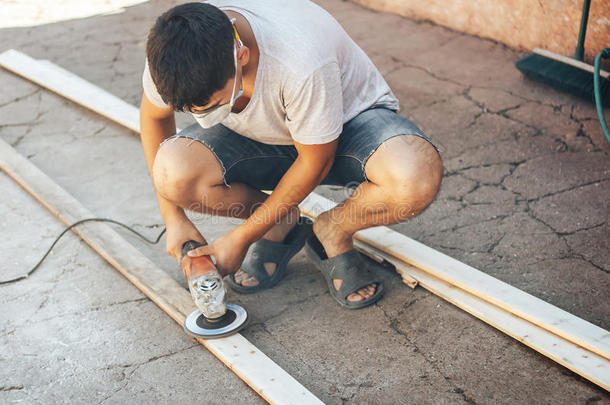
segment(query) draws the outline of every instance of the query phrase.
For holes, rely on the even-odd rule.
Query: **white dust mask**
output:
[[[202,128],[210,128],[220,123],[228,117],[236,100],[243,94],[243,75],[241,78],[241,89],[235,94],[237,79],[235,78],[230,102],[210,108],[210,110],[199,113],[191,113]],[[234,47],[235,73],[237,76],[237,50],[235,46]]]

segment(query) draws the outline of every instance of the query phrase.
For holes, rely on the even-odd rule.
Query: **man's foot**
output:
[[[297,223],[300,216],[300,212],[298,208],[294,207],[287,215],[282,218],[280,223],[274,225],[262,238],[277,242],[283,242],[286,236],[294,227]],[[252,287],[256,286],[260,283],[256,278],[245,272],[240,269],[234,275],[236,283],[245,287]],[[270,277],[275,271],[277,265],[276,263],[264,263],[264,266],[267,273]]]
[[[353,249],[353,241],[352,236],[343,232],[337,224],[333,224],[328,215],[325,212],[316,218],[313,225],[313,231],[316,236],[323,246],[328,258],[334,257]],[[370,298],[375,294],[376,288],[376,284],[369,284],[369,285],[348,296],[347,300],[351,302],[359,302]],[[333,279],[333,286],[338,291],[344,281],[340,279]]]

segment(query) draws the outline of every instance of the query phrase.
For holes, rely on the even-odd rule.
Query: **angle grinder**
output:
[[[203,244],[189,239],[182,247],[181,265],[186,276],[190,292],[198,308],[188,315],[183,325],[184,329],[189,335],[200,338],[211,339],[229,336],[236,333],[245,327],[248,317],[246,310],[242,307],[236,304],[226,302],[226,291],[220,274],[210,256],[190,257],[187,253]]]

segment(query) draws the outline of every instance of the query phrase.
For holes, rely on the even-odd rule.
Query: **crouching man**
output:
[[[362,308],[375,302],[383,295],[383,284],[354,249],[352,239],[355,232],[368,227],[398,223],[418,214],[435,199],[442,177],[442,163],[435,145],[411,122],[398,114],[398,101],[375,66],[329,13],[307,0],[268,1],[214,0],[203,3],[188,3],[172,8],[157,19],[148,36],[141,108],[141,130],[143,147],[167,230],[167,252],[180,261],[182,246],[188,240],[207,242],[186,216],[184,209],[216,215],[242,218],[246,221],[213,242],[190,252],[189,256],[213,255],[231,287],[244,294],[275,286],[286,271],[287,263],[302,247],[327,280],[330,293],[339,304],[349,308]],[[299,214],[298,205],[320,183],[354,188],[352,195],[336,207],[320,215],[313,223]],[[174,111],[191,112],[197,123],[176,134]],[[274,190],[269,196],[260,190]]]

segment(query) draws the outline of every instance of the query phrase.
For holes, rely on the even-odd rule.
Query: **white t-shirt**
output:
[[[305,144],[323,144],[339,138],[344,123],[372,106],[385,106],[395,110],[399,108],[398,101],[385,81],[370,59],[355,43],[332,16],[314,3],[306,0],[210,0],[206,2],[225,10],[232,10],[242,15],[249,23],[257,42],[260,53],[253,94],[245,109],[238,113],[232,113],[221,123],[241,135],[267,144],[290,145],[295,141]],[[143,76],[144,93],[152,103],[160,107],[167,107],[158,93],[146,64]]]

